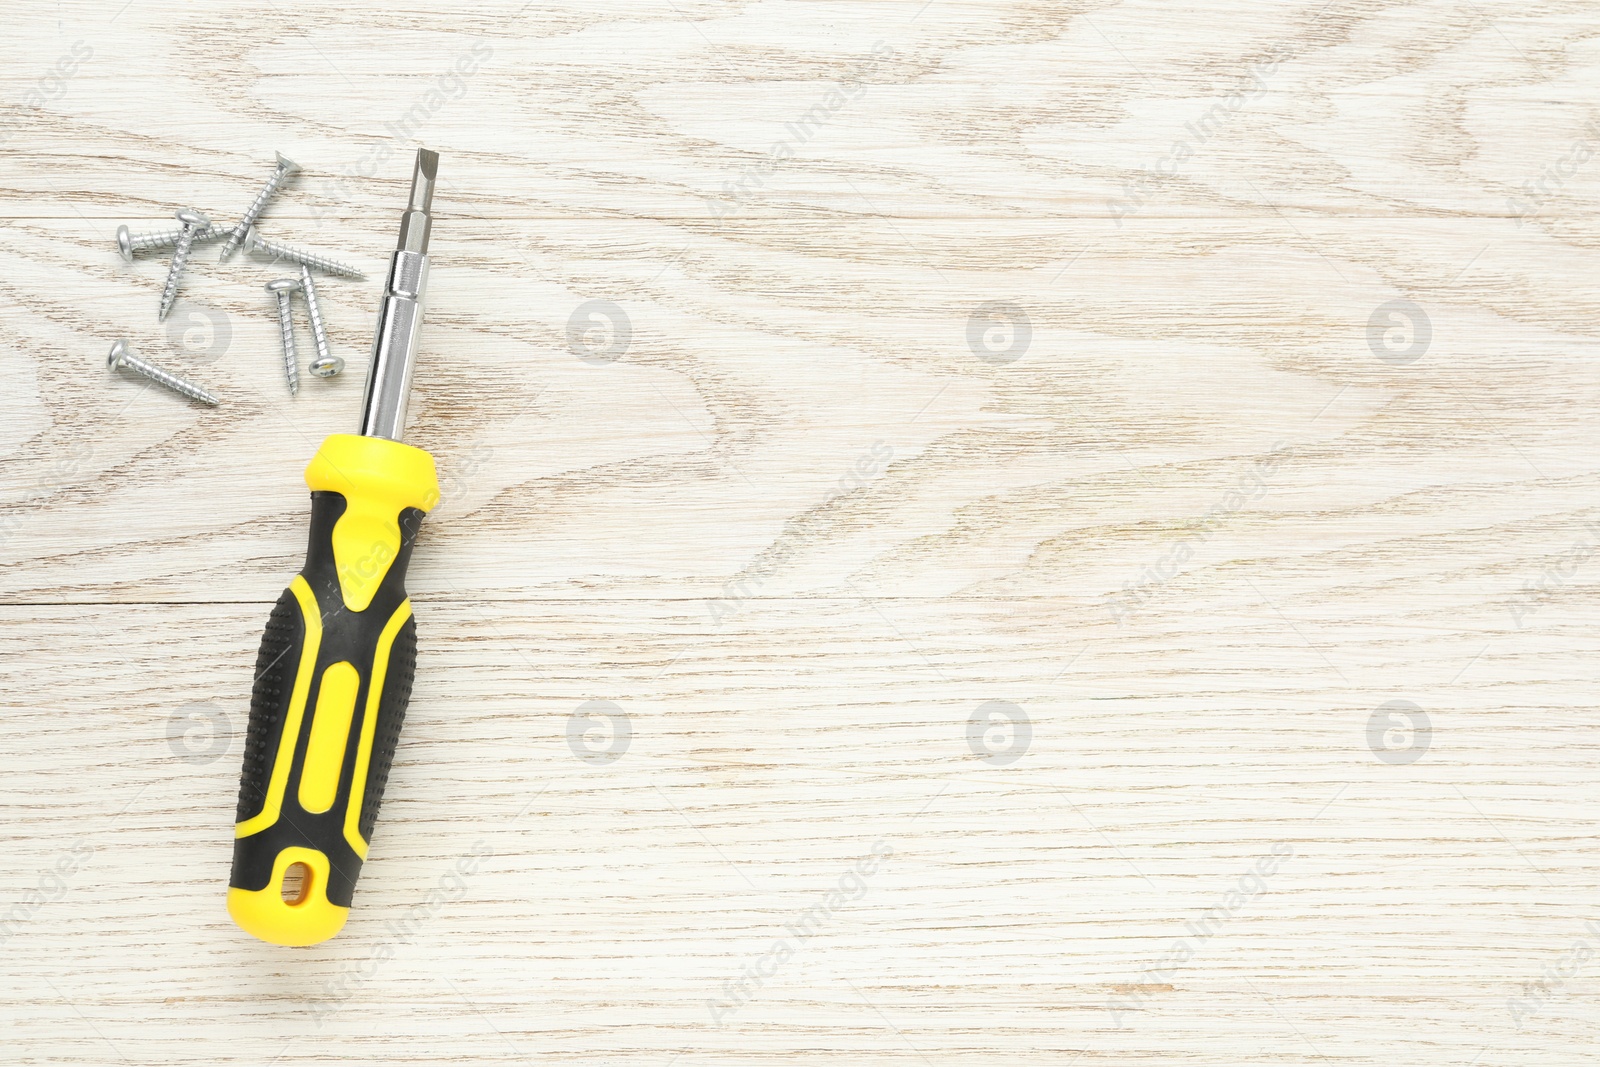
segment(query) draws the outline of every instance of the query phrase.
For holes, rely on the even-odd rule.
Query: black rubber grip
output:
[[[230,886],[257,892],[271,883],[277,858],[285,848],[297,846],[322,852],[329,860],[327,900],[349,908],[363,860],[348,837],[349,814],[356,805],[360,841],[370,842],[411,692],[415,669],[416,638],[403,581],[423,511],[408,507],[398,514],[401,542],[370,603],[362,611],[350,611],[343,598],[332,541],[333,528],[346,509],[345,497],[333,491],[313,492],[308,552],[301,575],[315,604],[317,626],[308,626],[301,598],[292,586],[283,593],[270,615],[258,656],[237,810],[240,825],[259,817],[277,800],[277,816],[235,841]],[[327,669],[347,663],[358,679],[341,750],[329,741],[331,724],[343,721],[333,711],[316,738],[321,765],[338,767],[332,803],[323,810],[309,810],[302,802],[302,785]],[[357,782],[358,759],[380,642],[387,628],[391,634],[364,776]],[[292,736],[285,736],[285,725],[295,717],[295,689],[303,671],[308,635],[320,631],[302,710]],[[325,799],[330,776],[313,773],[308,787]],[[347,689],[328,696],[329,708],[341,702],[349,709]],[[274,772],[282,774],[285,760],[287,772],[279,792],[274,787]],[[397,612],[408,616],[394,629]],[[348,680],[348,667],[335,672]]]

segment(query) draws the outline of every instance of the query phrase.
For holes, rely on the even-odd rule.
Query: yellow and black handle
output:
[[[228,909],[238,926],[262,940],[281,945],[311,945],[333,936],[344,924],[372,833],[413,683],[416,647],[415,626],[403,579],[422,516],[439,500],[434,458],[420,449],[380,437],[334,435],[327,438],[305,472],[313,503],[306,563],[271,612],[257,662],[239,796]]]

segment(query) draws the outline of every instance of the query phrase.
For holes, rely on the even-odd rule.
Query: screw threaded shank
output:
[[[173,228],[129,235],[127,245],[129,255],[138,252],[165,249],[175,247],[183,231],[182,226]],[[193,240],[195,244],[220,239],[226,236],[230,231],[219,225],[213,224],[196,230]]]
[[[301,265],[301,287],[305,300],[313,336],[317,349],[319,359],[332,359],[313,278],[308,267]]]
[[[254,234],[248,241],[248,247],[251,252],[277,260],[285,260],[306,267],[310,267],[331,275],[353,278],[365,281],[366,275],[352,266],[317,253],[272,241]]]
[[[127,348],[125,341],[119,341],[113,346],[108,363],[112,368],[125,367],[173,391],[211,406],[218,406],[219,399],[207,390],[133,355]]]
[[[176,298],[179,280],[186,266],[197,227],[186,223],[178,238],[161,298],[157,321],[164,321],[168,314]]]
[[[298,386],[298,369],[291,308],[291,291],[286,289],[275,292],[279,321],[287,385],[292,396],[297,394]]]
[[[233,228],[219,255],[220,261],[227,261],[238,249],[268,202],[290,175],[299,169],[290,161],[280,155],[277,168],[247,209],[244,215]]]
[[[186,380],[135,357],[129,357],[123,364],[139,373],[174,391],[212,406],[220,404],[218,398],[208,391]]]

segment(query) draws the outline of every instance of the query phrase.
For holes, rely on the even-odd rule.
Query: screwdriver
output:
[[[423,149],[416,156],[411,191],[382,296],[358,433],[327,436],[305,472],[312,502],[307,560],[271,611],[258,656],[239,794],[227,908],[239,927],[266,942],[291,946],[313,945],[331,937],[345,924],[373,830],[414,680],[416,630],[403,580],[421,520],[440,498],[435,463],[430,453],[401,442],[423,310],[437,153]]]

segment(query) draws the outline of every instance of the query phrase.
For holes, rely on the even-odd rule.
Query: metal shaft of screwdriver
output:
[[[428,270],[427,252],[431,226],[430,208],[437,174],[438,154],[425,149],[418,149],[408,206],[401,220],[397,248],[392,257],[380,309],[370,361],[359,434],[397,441],[402,439],[409,391],[416,357]]]

